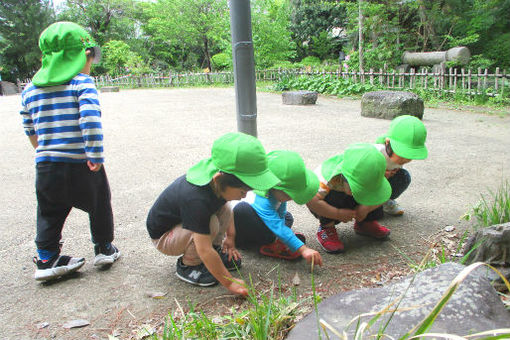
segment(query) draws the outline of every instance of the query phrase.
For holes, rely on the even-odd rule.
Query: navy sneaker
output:
[[[218,284],[218,282],[214,276],[210,273],[203,263],[195,266],[187,266],[182,263],[182,256],[177,260],[176,273],[177,277],[182,280],[193,285],[205,287],[212,286]]]
[[[36,271],[34,276],[35,280],[41,281],[45,281],[55,279],[72,273],[76,271],[82,267],[85,262],[85,258],[77,258],[64,255],[54,255],[50,260],[46,261],[41,261],[35,256],[33,260],[37,267]]]
[[[236,260],[232,257],[231,261],[228,258],[228,253],[223,253],[222,248],[220,245],[213,245],[213,247],[218,253],[224,265],[228,271],[236,271],[236,270],[241,268],[241,258],[240,258]]]
[[[109,243],[104,245],[95,244],[94,249],[95,255],[94,262],[94,266],[105,266],[110,265],[120,258],[121,254],[119,250],[113,244]]]

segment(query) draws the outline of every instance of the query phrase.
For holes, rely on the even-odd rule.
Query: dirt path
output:
[[[30,260],[35,254],[35,208],[33,151],[23,133],[19,111],[20,96],[0,97],[1,178],[2,182],[0,232],[2,264],[0,268],[0,339],[104,339],[115,332],[121,339],[129,339],[140,324],[157,325],[161,316],[176,308],[176,299],[182,306],[189,300],[200,303],[233,303],[223,287],[203,289],[191,287],[179,281],[174,275],[176,258],[162,256],[152,246],[145,228],[146,214],[157,196],[173,179],[182,174],[199,159],[208,157],[212,141],[224,133],[236,130],[234,89],[180,89],[176,90],[127,90],[116,93],[101,94],[106,154],[106,166],[111,185],[116,226],[116,243],[124,257],[108,271],[99,271],[92,266],[93,253],[86,214],[73,210],[67,221],[63,236],[65,253],[86,257],[87,262],[78,275],[54,284],[46,285],[33,281],[34,267]],[[414,161],[407,166],[414,181],[400,201],[407,211],[402,218],[388,218],[384,221],[392,230],[391,241],[382,243],[355,236],[350,225],[338,229],[347,246],[344,255],[323,254],[326,265],[316,272],[317,289],[324,295],[370,283],[391,271],[407,267],[396,248],[417,260],[427,249],[426,238],[450,224],[461,230],[465,225],[457,220],[479,197],[479,193],[496,188],[503,178],[510,179],[510,117],[439,109],[426,109],[424,119],[429,132],[427,144],[430,156],[426,161]],[[258,134],[267,150],[288,149],[300,152],[308,166],[313,168],[328,157],[343,150],[350,142],[370,142],[386,131],[390,121],[360,117],[360,101],[320,97],[317,105],[308,107],[282,106],[280,94],[258,93]],[[244,251],[242,275],[251,274],[260,290],[279,275],[288,284],[297,271],[301,279],[300,295],[309,293],[309,271],[303,262],[285,263]],[[289,210],[295,215],[296,229],[306,234],[309,246],[319,249],[315,236],[317,222],[305,208],[291,204]],[[86,319],[91,323],[88,327],[69,330],[61,328],[64,323],[74,319]],[[153,292],[167,293],[163,299],[154,299],[147,296]],[[48,322],[48,327],[39,329],[38,324]]]

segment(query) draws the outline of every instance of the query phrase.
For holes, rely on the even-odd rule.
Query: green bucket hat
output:
[[[267,157],[264,148],[258,139],[252,136],[241,133],[227,133],[214,141],[210,158],[201,161],[189,169],[186,176],[187,181],[196,185],[204,185],[210,182],[215,173],[222,171],[234,175],[251,188],[258,190],[266,190],[272,188],[281,181],[269,170]]]
[[[425,127],[421,120],[416,117],[408,115],[403,115],[392,120],[387,134],[378,138],[377,142],[381,142],[384,143],[384,138],[389,138],[393,150],[398,156],[409,159],[419,160],[427,158],[428,154],[427,148],[425,147],[425,143],[427,135],[427,132]]]
[[[32,79],[33,84],[40,87],[60,85],[68,82],[82,70],[86,62],[86,48],[93,48],[94,57],[93,63],[99,62],[100,56],[100,50],[88,32],[79,25],[71,22],[56,22],[48,27],[41,33],[39,41],[39,46],[42,53],[42,66]]]
[[[269,168],[279,179],[280,183],[272,188],[281,190],[290,196],[295,203],[299,204],[304,204],[309,202],[317,192],[319,187],[319,179],[312,171],[306,168],[303,160],[298,153],[291,151],[278,150],[267,153]],[[262,196],[267,196],[267,190],[265,191],[256,191],[256,193]]]
[[[365,205],[377,205],[386,202],[390,197],[392,191],[389,182],[384,176],[386,168],[386,161],[382,153],[377,150],[374,145],[370,144],[359,143],[351,145],[345,150],[343,154],[336,155],[330,158],[323,163],[321,168],[323,177],[328,181],[335,176],[342,173],[347,180],[354,198],[358,203]]]

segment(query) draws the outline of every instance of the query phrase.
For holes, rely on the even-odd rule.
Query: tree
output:
[[[203,68],[211,69],[211,55],[221,51],[228,45],[229,37],[229,15],[226,1],[220,0],[158,0],[157,2],[145,4],[143,10],[144,23],[142,27],[154,44],[154,51],[158,58],[162,59],[166,57],[170,64],[177,65],[184,68],[190,68],[198,64]]]
[[[341,50],[341,46],[344,41],[341,36],[334,36],[332,33],[334,29],[344,28],[346,26],[347,16],[345,6],[342,2],[334,1],[292,0],[291,5],[292,9],[291,14],[291,23],[289,28],[292,33],[293,39],[297,46],[298,56],[301,58],[310,55],[315,55],[322,59],[333,57]],[[324,43],[330,46],[330,50],[323,50]]]
[[[291,37],[291,33],[289,29],[290,23],[290,8],[287,0],[259,0],[251,2],[251,9],[253,38],[255,61],[257,67],[262,68],[270,67],[279,62],[289,60],[295,58],[296,54],[296,46]]]
[[[137,31],[136,28],[137,24],[134,18],[136,13],[135,0],[67,0],[61,13],[59,13],[59,20],[66,20],[74,22],[83,26],[89,31],[98,44],[102,45],[111,40],[122,40],[127,41],[136,38]]]
[[[0,3],[0,68],[2,68],[2,79],[15,82],[17,78],[22,79],[32,77],[35,72],[39,69],[40,65],[41,53],[38,46],[38,41],[40,33],[55,20],[52,4],[50,0],[2,0]]]

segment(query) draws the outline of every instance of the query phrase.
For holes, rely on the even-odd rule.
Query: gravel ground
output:
[[[193,287],[179,281],[174,274],[176,258],[163,256],[154,249],[145,228],[146,214],[157,196],[171,181],[182,174],[198,160],[208,157],[213,140],[227,132],[236,130],[235,97],[233,88],[215,89],[128,90],[100,95],[103,112],[107,172],[110,181],[116,229],[116,244],[124,255],[110,270],[97,270],[92,266],[93,252],[86,213],[74,209],[67,220],[63,235],[65,254],[85,257],[87,262],[80,272],[70,278],[50,284],[43,284],[33,281],[34,267],[31,260],[35,253],[35,199],[33,150],[22,130],[18,96],[0,97],[0,108],[1,178],[0,200],[3,207],[0,219],[0,232],[2,263],[0,267],[0,339],[105,339],[111,333],[122,339],[131,338],[142,324],[153,326],[160,324],[161,317],[190,301],[217,311],[242,301],[234,300],[222,286],[206,289]],[[317,222],[304,207],[291,204],[289,210],[295,215],[296,229],[307,236],[309,246],[321,251],[326,265],[316,271],[315,278],[319,293],[326,296],[342,290],[368,285],[407,268],[402,252],[417,260],[428,250],[428,239],[446,226],[453,225],[460,234],[468,225],[458,220],[478,199],[480,194],[497,188],[502,179],[510,179],[510,114],[496,115],[440,109],[425,109],[424,121],[428,132],[429,159],[423,161],[414,161],[406,166],[414,181],[399,201],[406,211],[403,217],[385,219],[384,223],[393,230],[388,242],[376,242],[354,234],[350,224],[339,227],[339,232],[346,245],[346,254],[332,255],[323,252],[315,238]],[[390,121],[360,117],[360,101],[320,97],[315,106],[283,106],[279,94],[258,93],[258,135],[267,150],[288,149],[300,152],[309,167],[314,168],[324,160],[354,142],[371,142],[388,128]],[[304,296],[310,293],[309,269],[302,260],[289,263],[243,251],[243,277],[250,275],[259,289],[269,286],[270,279],[280,278],[287,286],[297,272],[302,281],[297,291]],[[75,319],[87,319],[91,325],[78,329],[64,329],[62,324]],[[162,299],[150,298],[151,293],[166,293]]]

